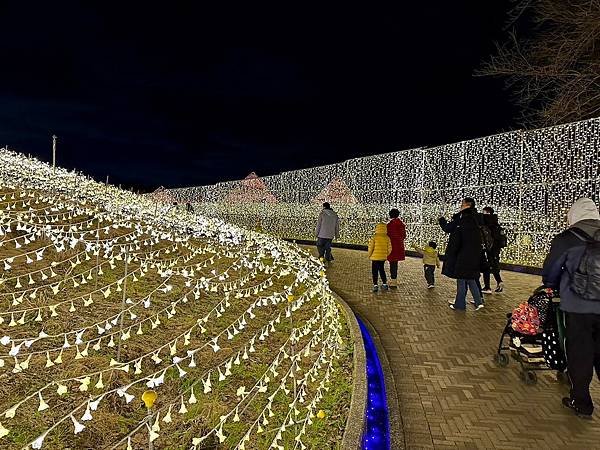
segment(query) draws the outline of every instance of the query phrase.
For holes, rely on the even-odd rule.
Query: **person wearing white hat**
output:
[[[600,214],[594,201],[588,198],[581,198],[575,202],[568,212],[567,217],[569,228],[556,236],[552,242],[550,251],[544,263],[542,276],[544,285],[560,291],[560,309],[566,313],[566,349],[568,372],[571,383],[570,396],[563,398],[563,405],[571,409],[580,417],[591,418],[594,408],[589,389],[595,367],[597,375],[600,379]]]

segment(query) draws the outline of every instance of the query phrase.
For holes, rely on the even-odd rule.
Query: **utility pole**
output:
[[[56,159],[56,144],[57,136],[55,135],[52,136],[53,141],[52,150],[52,161],[53,173],[55,173]]]

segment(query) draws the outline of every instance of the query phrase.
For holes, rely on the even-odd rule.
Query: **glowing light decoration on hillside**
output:
[[[226,193],[238,188],[241,182],[230,182],[213,185],[169,190],[179,200],[202,198],[195,206],[197,212],[251,228],[260,222],[264,230],[290,239],[314,239],[313,232],[320,201],[329,199],[342,220],[341,242],[365,245],[376,223],[386,218],[390,208],[396,207],[407,225],[408,245],[435,240],[444,248],[446,238],[436,223],[439,216],[448,216],[456,211],[460,199],[465,196],[475,197],[479,207],[492,206],[499,214],[500,220],[508,231],[509,245],[502,253],[502,261],[529,266],[539,266],[542,262],[552,237],[565,226],[565,210],[579,197],[588,196],[600,201],[600,118],[532,131],[517,131],[431,148],[420,148],[354,159],[337,164],[288,172],[262,178],[264,185],[278,198],[278,203],[270,205],[248,202],[229,202]]]
[[[146,195],[150,198],[155,201],[172,204],[175,200],[175,199],[171,194],[170,195],[168,190],[161,186],[151,193]]]
[[[358,201],[346,184],[340,177],[334,177],[328,184],[312,201],[314,203],[320,203],[329,202],[338,205],[342,204],[345,205],[358,203]]]
[[[250,174],[229,192],[227,194],[225,198],[225,203],[249,203],[262,202],[270,204],[278,202],[276,198],[269,190],[263,181],[252,171]]]
[[[43,449],[57,434],[65,441],[64,429],[70,429],[75,448],[80,435],[93,432],[96,419],[108,415],[116,405],[144,401],[149,414],[124,432],[115,430],[113,448],[132,448],[141,433],[151,442],[169,438],[168,428],[198,415],[195,405],[214,400],[229,389],[235,404],[212,423],[205,417],[207,432],[189,443],[195,448],[208,439],[236,446],[229,427],[238,430],[242,415],[249,422],[236,448],[256,447],[268,423],[278,429],[270,448],[281,448],[284,437],[293,431],[298,448],[305,448],[301,438],[310,432],[310,424],[329,385],[335,361],[340,357],[341,327],[338,308],[322,275],[322,264],[290,244],[213,219],[171,208],[176,197],[164,189],[147,198],[94,182],[87,178],[2,149],[0,153],[0,298],[0,372],[6,381],[22,388],[20,397],[7,396],[0,403],[0,446],[11,445],[6,436],[19,434],[19,443],[25,438],[18,421],[36,411],[41,417],[40,435],[31,437],[24,448]],[[230,202],[258,202],[275,205],[276,198],[255,175],[225,194]],[[260,361],[267,368],[253,386],[239,379],[240,367]],[[28,384],[32,370],[45,384]],[[273,417],[273,410],[283,410],[283,421]],[[263,409],[254,417],[248,411]],[[118,414],[127,414],[129,410],[120,408]]]

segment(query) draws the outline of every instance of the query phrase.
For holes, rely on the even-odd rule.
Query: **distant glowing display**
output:
[[[532,131],[517,131],[431,148],[419,148],[354,159],[331,165],[287,172],[277,175],[211,185],[169,190],[170,194],[179,201],[192,201],[196,212],[291,239],[314,239],[314,226],[322,201],[329,201],[341,218],[341,242],[365,245],[376,223],[386,219],[389,208],[396,207],[407,226],[407,244],[437,240],[443,252],[446,239],[437,224],[437,217],[452,215],[463,196],[475,197],[479,207],[490,206],[495,208],[509,236],[509,245],[502,253],[502,261],[529,266],[540,266],[547,251],[551,238],[566,225],[565,212],[578,197],[588,196],[598,200],[600,192],[600,118]]]

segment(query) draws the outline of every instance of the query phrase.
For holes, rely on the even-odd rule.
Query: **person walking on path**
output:
[[[397,288],[398,261],[405,261],[405,248],[404,243],[406,236],[406,227],[402,220],[399,219],[399,210],[395,208],[390,210],[389,214],[390,220],[387,224],[387,234],[391,241],[392,246],[392,250],[387,259],[390,266],[390,287]]]
[[[319,216],[316,228],[316,234],[317,240],[316,244],[320,258],[326,262],[326,264],[331,262],[334,259],[331,252],[331,245],[334,238],[339,239],[339,219],[337,214],[332,209],[329,202],[323,203],[323,208]]]
[[[449,237],[442,269],[442,274],[457,280],[457,291],[454,303],[450,303],[450,308],[456,310],[466,310],[466,290],[470,290],[473,297],[476,310],[484,308],[477,283],[480,273],[482,249],[482,240],[480,228],[481,222],[480,216],[475,208],[475,200],[468,197],[463,199],[459,212],[455,214],[450,222],[441,216],[439,223],[443,231],[449,233]]]
[[[589,388],[595,370],[600,380],[600,214],[593,200],[586,198],[581,198],[575,202],[568,212],[567,217],[569,228],[556,236],[552,241],[550,251],[544,262],[542,274],[543,284],[548,287],[560,290],[560,309],[566,313],[566,350],[568,374],[571,382],[570,396],[562,399],[563,405],[571,409],[580,417],[591,418],[594,408]]]
[[[491,275],[493,275],[497,284],[494,292],[501,293],[504,287],[503,281],[500,274],[500,270],[499,266],[500,262],[500,252],[504,245],[502,230],[499,224],[498,217],[495,213],[493,207],[484,207],[482,216],[483,222],[489,229],[494,239],[494,243],[492,248],[486,252],[488,265],[483,272],[484,287],[481,291],[485,294],[491,294],[492,290],[490,285]]]
[[[380,223],[376,225],[374,236],[369,240],[368,251],[369,258],[372,262],[373,293],[378,291],[378,275],[381,279],[382,283],[382,289],[388,291],[388,286],[385,271],[385,262],[392,251],[392,243],[389,236],[387,234],[387,228],[385,223]]]
[[[422,254],[424,270],[424,275],[429,289],[434,288],[435,286],[435,269],[440,267],[440,262],[438,252],[436,249],[437,247],[437,243],[431,240],[426,247],[422,248],[413,244],[413,249],[419,253]]]

